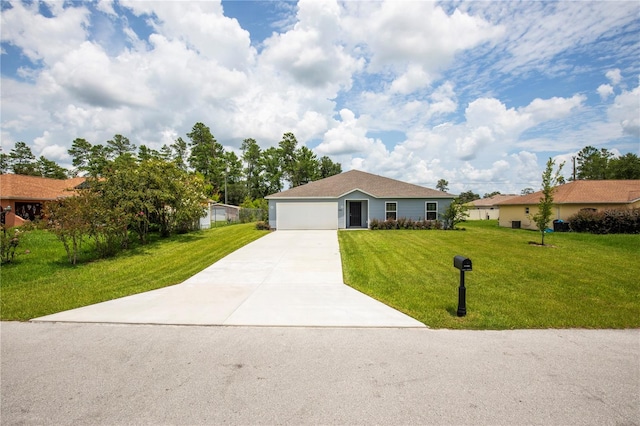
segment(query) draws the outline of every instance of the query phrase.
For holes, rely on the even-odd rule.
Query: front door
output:
[[[349,204],[349,227],[362,227],[362,203],[359,201],[350,201]]]

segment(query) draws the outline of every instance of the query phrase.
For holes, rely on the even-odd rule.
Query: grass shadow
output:
[[[457,306],[455,306],[449,305],[448,307],[447,305],[446,311],[453,317],[457,317]]]

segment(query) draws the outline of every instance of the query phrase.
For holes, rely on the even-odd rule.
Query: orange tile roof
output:
[[[274,194],[268,196],[267,199],[284,198],[338,198],[355,190],[359,190],[377,198],[391,197],[400,198],[454,198],[454,196],[448,193],[396,180],[356,170],[346,172],[316,181]]]
[[[640,199],[640,180],[578,180],[556,187],[554,194],[554,204],[629,204]],[[542,194],[542,190],[534,193],[500,202],[499,205],[531,205],[539,203]]]
[[[21,175],[9,174],[2,174],[0,177],[0,198],[10,200],[20,200],[41,201],[52,200],[63,197],[68,197],[74,195],[73,188],[84,182],[86,178],[80,177],[63,180]]]

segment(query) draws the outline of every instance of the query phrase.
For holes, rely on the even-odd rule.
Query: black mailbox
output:
[[[453,263],[455,268],[460,269],[460,277],[459,298],[458,305],[457,316],[461,317],[466,315],[466,299],[465,276],[465,271],[472,271],[472,263],[471,259],[465,257],[460,255],[455,255]]]
[[[460,255],[456,255],[454,258],[454,267],[460,270],[461,271],[472,271],[472,263],[471,259],[465,257]]]

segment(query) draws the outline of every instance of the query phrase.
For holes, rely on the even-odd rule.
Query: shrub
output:
[[[269,226],[268,222],[262,221],[258,221],[256,224],[256,229],[259,230],[271,230],[270,225]]]
[[[1,225],[0,238],[0,263],[4,264],[12,262],[14,260],[16,251],[19,244],[19,234],[22,232],[17,228],[13,228],[7,229],[5,224]]]
[[[398,229],[408,229],[408,227],[410,219],[403,217],[399,218],[398,217],[397,224]]]
[[[636,208],[634,209],[612,209],[602,211],[582,210],[569,218],[570,227],[572,231],[579,232],[586,232],[594,234],[640,234],[640,209]]]
[[[470,209],[463,203],[456,199],[449,205],[442,216],[444,220],[443,224],[445,229],[456,229],[457,224],[465,221],[467,217],[467,211]]]
[[[436,220],[415,220],[411,218],[405,218],[403,217],[396,220],[389,220],[381,221],[377,219],[372,219],[368,227],[372,230],[397,230],[395,229],[414,230],[443,229],[443,222]]]

